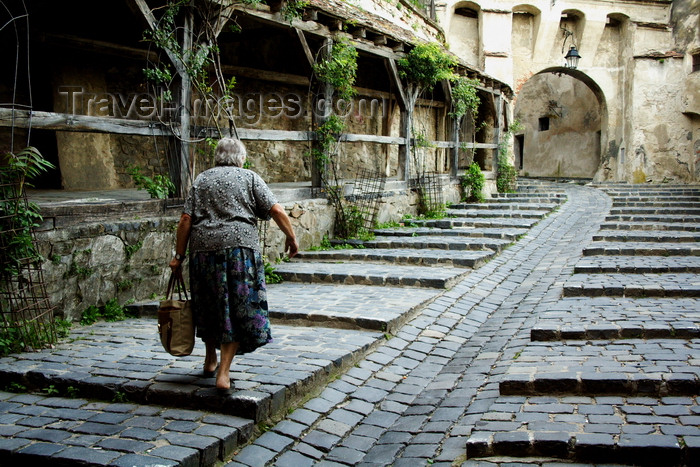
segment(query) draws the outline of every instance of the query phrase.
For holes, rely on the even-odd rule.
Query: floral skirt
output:
[[[190,259],[190,277],[193,311],[196,333],[205,343],[212,344],[219,348],[222,343],[239,342],[238,354],[250,352],[272,341],[269,321],[263,258],[260,253],[249,248],[229,248],[220,251],[194,253]]]

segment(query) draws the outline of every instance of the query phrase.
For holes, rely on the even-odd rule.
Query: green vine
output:
[[[471,115],[472,119],[475,121],[477,117],[480,100],[477,90],[479,84],[479,80],[460,76],[453,80],[452,95],[452,110],[449,115],[457,120],[461,120],[467,114]]]
[[[463,201],[470,201],[483,202],[485,198],[484,199],[483,189],[485,185],[485,177],[480,167],[476,162],[472,162],[465,173],[460,178],[460,182],[463,189]]]
[[[355,82],[357,69],[357,60],[358,54],[356,48],[349,43],[346,39],[339,37],[334,40],[329,55],[313,65],[313,70],[316,76],[320,81],[332,85],[339,98],[348,100],[355,96],[356,92],[353,86]]]
[[[508,154],[508,148],[510,139],[514,133],[522,130],[522,125],[516,120],[508,129],[504,134],[502,139],[499,143],[498,150],[498,165],[496,181],[497,191],[500,193],[507,193],[514,192],[517,187],[517,171],[510,161]]]
[[[335,114],[331,114],[316,129],[316,143],[311,152],[319,170],[322,184],[335,211],[335,235],[340,238],[368,238],[369,232],[364,228],[362,214],[355,206],[348,203],[343,194],[342,182],[339,175],[338,162],[339,141],[346,128],[345,122]],[[345,38],[336,38],[327,56],[313,66],[314,73],[321,82],[329,84],[340,99],[349,100],[356,94],[354,86],[357,70],[357,51]]]
[[[423,43],[415,45],[409,53],[398,61],[399,71],[399,75],[410,83],[422,90],[431,89],[438,83],[443,80],[451,80],[455,78],[455,74],[453,69],[456,64],[456,60],[450,55],[437,43]]]

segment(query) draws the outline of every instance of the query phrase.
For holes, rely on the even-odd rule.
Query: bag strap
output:
[[[181,271],[176,272],[178,273],[172,272],[169,280],[166,295],[167,299],[172,299],[175,289],[177,289],[178,297],[180,301],[184,292],[185,300],[189,300],[188,295],[183,276]]]

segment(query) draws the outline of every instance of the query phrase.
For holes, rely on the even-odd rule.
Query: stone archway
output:
[[[583,72],[560,67],[546,69],[534,75],[524,84],[516,98],[515,119],[521,123],[523,129],[516,133],[519,137],[523,175],[535,177],[578,178],[593,179],[602,166],[601,155],[607,139],[607,106],[601,88]]]

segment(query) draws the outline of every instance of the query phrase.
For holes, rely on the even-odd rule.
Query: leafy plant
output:
[[[116,298],[112,298],[106,302],[102,310],[101,314],[104,319],[109,322],[120,321],[126,319],[126,315],[125,310],[122,306],[120,306]]]
[[[31,231],[43,220],[38,206],[34,203],[26,202],[24,195],[25,187],[32,186],[29,181],[55,166],[44,159],[36,148],[28,147],[14,154],[8,153],[4,155],[4,165],[0,165],[0,243],[4,248],[4,253],[2,261],[2,272],[10,276],[17,276],[23,264],[31,263],[43,260],[35,247]]]
[[[56,396],[60,394],[60,392],[54,385],[50,385],[47,387],[42,389],[42,391],[46,393],[49,396]]]
[[[267,261],[265,261],[264,266],[265,276],[265,280],[267,284],[275,284],[283,282],[283,277],[276,272],[273,265]]]
[[[20,393],[25,392],[27,391],[27,387],[19,383],[15,382],[11,382],[6,388],[5,386],[5,391],[13,393]]]
[[[130,259],[133,254],[142,248],[143,244],[142,240],[138,242],[132,245],[126,245],[125,247],[126,259]]]
[[[157,174],[152,177],[153,178],[143,175],[139,166],[134,165],[129,168],[128,172],[131,176],[134,183],[139,190],[144,189],[148,192],[153,199],[166,199],[170,195],[175,193],[175,185],[170,181],[169,177]]]
[[[464,174],[460,178],[460,182],[463,189],[463,201],[470,201],[483,202],[484,198],[483,189],[485,185],[485,177],[479,166],[476,162],[472,162]]]
[[[107,301],[103,307],[99,307],[92,305],[86,308],[81,315],[80,324],[83,325],[89,325],[94,324],[97,320],[102,319],[109,322],[120,321],[127,318],[127,314],[124,307],[120,306],[116,298],[113,298]]]
[[[66,392],[69,398],[77,398],[79,395],[79,389],[73,386],[69,386],[66,388]]]
[[[80,324],[83,325],[90,325],[95,323],[101,316],[100,309],[92,304],[85,309],[81,315]]]

